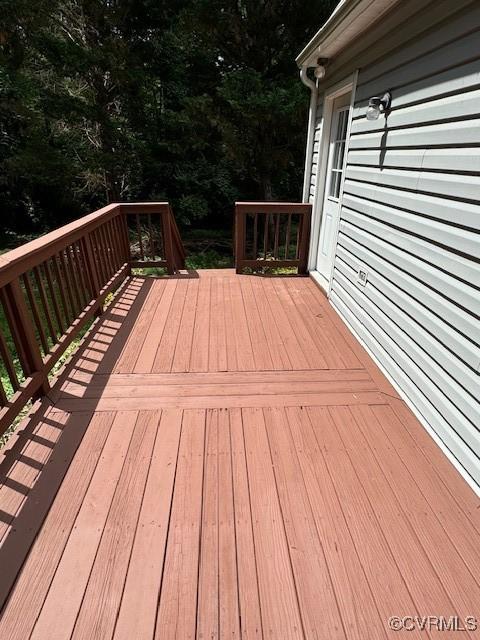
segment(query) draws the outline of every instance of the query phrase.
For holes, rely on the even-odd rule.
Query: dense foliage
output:
[[[169,199],[182,224],[222,228],[229,226],[234,199],[296,199],[300,198],[308,92],[299,81],[293,58],[333,8],[334,0],[127,0],[0,0],[0,207],[2,232],[36,232],[59,224],[111,201]]]

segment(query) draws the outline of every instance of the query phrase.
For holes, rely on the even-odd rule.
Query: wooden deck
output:
[[[349,332],[310,279],[239,276],[230,271],[204,271],[191,278],[131,279],[99,323],[38,413],[8,445],[0,466],[0,602],[5,602],[0,625],[1,640],[232,638],[270,638],[274,640],[305,638],[369,640],[403,635],[388,628],[390,616],[480,617],[480,503]],[[475,632],[441,632],[410,630],[408,638],[478,636]]]

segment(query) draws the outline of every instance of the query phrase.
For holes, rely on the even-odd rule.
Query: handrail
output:
[[[255,269],[296,268],[298,274],[306,274],[308,266],[308,254],[312,208],[310,204],[300,203],[265,202],[236,202],[235,207],[235,265],[237,273],[242,273],[245,268]]]
[[[130,273],[132,266],[163,266],[171,274],[185,267],[185,253],[169,203],[117,203],[109,205],[0,256],[0,316],[4,318],[0,326],[0,366],[5,374],[0,383],[0,436],[11,423],[29,400],[48,393],[50,372],[61,356],[91,319],[102,312],[106,297],[117,288]],[[141,260],[137,260],[131,242],[129,220],[133,218],[140,233]],[[146,256],[142,246],[146,236],[152,255]],[[147,218],[146,232],[141,223],[142,216]]]
[[[0,286],[4,286],[5,282],[24,272],[38,262],[54,254],[61,249],[90,232],[110,219],[119,215],[118,204],[111,204],[107,206],[59,228],[41,236],[5,253],[0,256]]]

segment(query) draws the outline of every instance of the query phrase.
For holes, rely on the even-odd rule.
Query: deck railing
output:
[[[246,267],[255,270],[261,269],[290,268],[296,268],[299,274],[307,273],[307,268],[311,218],[311,204],[294,203],[252,202],[237,202],[235,206],[235,260],[236,272],[241,273]]]
[[[131,248],[131,258],[130,263],[132,267],[164,267],[170,275],[184,268],[186,256],[177,226],[168,203],[148,204],[143,203],[133,204],[122,205],[122,211],[126,219]]]
[[[102,312],[105,300],[131,272],[131,267],[164,267],[170,274],[184,267],[185,255],[177,228],[168,203],[144,203],[140,204],[113,204],[0,256],[0,366],[2,373],[0,384],[0,436],[29,401],[49,392],[49,374],[69,346],[94,316]]]

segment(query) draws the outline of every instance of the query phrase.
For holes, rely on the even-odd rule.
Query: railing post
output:
[[[299,259],[298,274],[306,274],[308,270],[308,264],[309,242],[310,238],[311,216],[311,211],[309,210],[303,213],[301,220],[301,225],[299,243]]]
[[[16,278],[5,286],[2,295],[8,322],[15,345],[18,351],[19,359],[25,375],[29,377],[36,373],[42,374],[42,380],[39,386],[39,393],[34,394],[33,398],[39,397],[48,393],[50,388],[41,353],[40,348],[35,337],[35,333],[29,312],[20,285],[19,279]]]
[[[235,215],[235,259],[236,273],[238,274],[242,272],[243,268],[243,261],[245,257],[245,243],[246,221],[246,214],[236,208]]]
[[[175,272],[175,262],[173,250],[173,246],[172,231],[170,221],[171,212],[168,210],[161,212],[162,221],[164,244],[165,256],[167,263],[167,273],[172,276]]]

